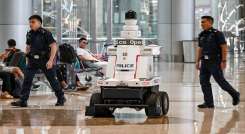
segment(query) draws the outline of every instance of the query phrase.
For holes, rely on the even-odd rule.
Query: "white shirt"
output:
[[[91,52],[90,54],[88,50],[80,48],[77,48],[77,55],[82,56],[92,56],[92,55]]]

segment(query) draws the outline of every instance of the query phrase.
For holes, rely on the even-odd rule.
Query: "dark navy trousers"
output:
[[[203,94],[204,94],[204,100],[207,105],[212,105],[214,104],[213,99],[212,89],[210,81],[211,76],[213,76],[214,79],[223,90],[227,92],[233,97],[237,95],[237,91],[228,83],[224,77],[223,71],[222,70],[220,66],[220,62],[213,62],[202,60],[201,64],[200,73],[200,82]]]
[[[58,82],[56,74],[56,67],[54,67],[51,69],[46,69],[46,66],[45,66],[41,68],[32,67],[28,66],[25,71],[24,74],[24,81],[22,87],[21,97],[21,101],[27,101],[29,97],[32,84],[33,79],[38,70],[41,69],[45,75],[50,84],[50,85],[55,93],[56,96],[58,100],[64,98],[64,92],[63,92],[59,82]]]

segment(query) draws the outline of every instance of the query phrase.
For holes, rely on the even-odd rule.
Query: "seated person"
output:
[[[6,63],[7,66],[13,56],[15,54],[13,53],[20,52],[20,49],[15,48],[16,46],[16,41],[12,39],[9,39],[7,43],[8,44],[8,48],[7,49],[6,48],[4,52],[0,54],[0,58]]]
[[[87,49],[87,45],[88,43],[87,39],[82,37],[82,38],[79,39],[79,47],[77,49],[77,54],[81,62],[85,67],[86,68],[90,68],[96,71],[99,76],[102,75],[101,72],[98,71],[104,68],[102,67],[107,65],[107,62],[102,61],[100,60],[100,56],[96,55],[92,53]]]
[[[2,89],[2,93],[0,97],[3,99],[9,99],[18,98],[19,96],[20,91],[14,91],[19,89],[16,89],[17,83],[19,87],[20,86],[21,86],[23,81],[24,75],[21,70],[17,67],[15,67],[7,71],[7,69],[2,69],[5,68],[7,67],[4,67],[0,69],[0,77],[3,81]]]
[[[23,72],[22,71],[19,67],[15,67],[11,66],[9,67],[7,66],[11,64],[10,63],[13,57],[16,52],[20,52],[20,50],[15,48],[16,44],[15,40],[12,39],[8,40],[8,49],[4,49],[6,50],[4,52],[0,54],[0,59],[5,63],[0,65],[0,77],[3,81],[3,91],[0,98],[11,99],[14,97],[10,95],[12,90],[13,90],[16,80],[23,80],[24,76]]]
[[[2,64],[0,65],[1,67],[1,71],[4,71],[12,73],[17,77],[23,78],[24,76],[23,72],[22,71],[19,67],[16,67],[10,66],[10,63],[15,53],[20,52],[20,49],[15,48],[16,46],[16,41],[12,39],[11,39],[6,43],[8,43],[8,47],[7,50],[6,48],[4,52],[0,54],[0,60],[3,61],[4,64]],[[5,67],[6,66],[8,67]]]
[[[0,77],[2,80],[3,81],[2,86],[2,92],[0,98],[3,99],[11,99],[15,98],[11,95],[11,89],[13,89],[14,84],[10,82],[14,81],[14,77],[13,74],[6,72],[1,72],[0,70]]]

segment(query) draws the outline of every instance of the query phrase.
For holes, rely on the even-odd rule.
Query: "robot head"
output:
[[[135,11],[131,10],[127,11],[125,14],[125,18],[126,20],[131,19],[137,19],[137,15]]]

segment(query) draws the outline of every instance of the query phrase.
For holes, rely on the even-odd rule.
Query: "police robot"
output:
[[[134,108],[138,110],[145,108],[145,112],[148,117],[158,117],[167,114],[169,107],[169,98],[167,93],[163,91],[159,91],[160,77],[154,76],[153,69],[153,57],[152,48],[145,46],[145,41],[139,38],[141,34],[138,27],[137,22],[137,16],[135,11],[129,10],[125,15],[125,24],[123,27],[123,31],[121,31],[121,39],[116,40],[113,46],[109,47],[107,51],[108,55],[108,64],[106,74],[104,78],[97,81],[97,85],[100,87],[101,91],[100,93],[93,93],[90,99],[90,105],[86,107],[85,116],[104,117],[110,117],[113,113],[116,108],[121,108],[125,107]]]

